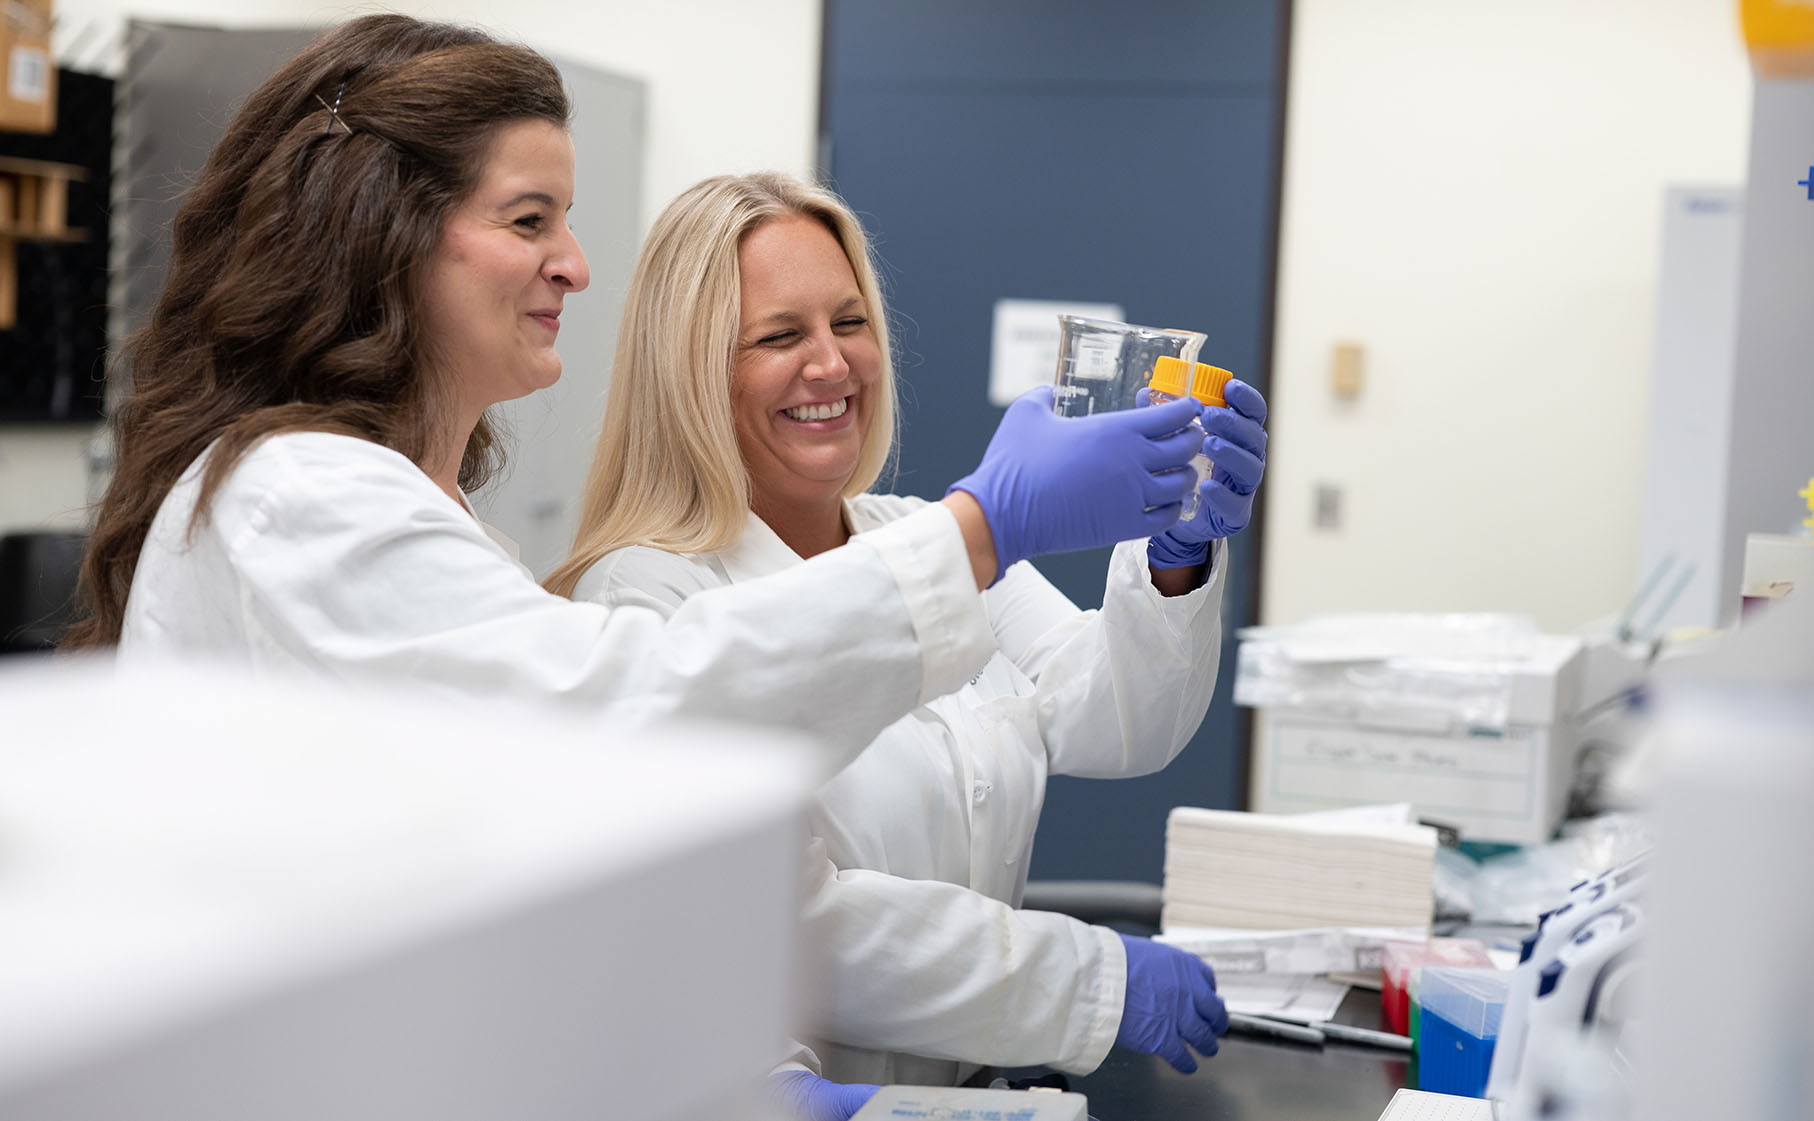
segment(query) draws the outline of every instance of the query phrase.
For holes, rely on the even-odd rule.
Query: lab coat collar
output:
[[[514,540],[485,521],[474,508],[465,492],[459,491],[459,503],[474,520],[489,539],[506,553],[511,561],[521,565],[520,546]]]
[[[784,571],[803,562],[802,558],[775,533],[771,527],[751,511],[747,514],[744,531],[737,541],[717,555],[730,581],[741,582]],[[844,522],[855,534],[874,528],[879,523],[865,515],[849,497],[842,501]]]

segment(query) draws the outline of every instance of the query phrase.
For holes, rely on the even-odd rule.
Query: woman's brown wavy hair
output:
[[[433,445],[445,430],[446,390],[427,375],[433,350],[417,315],[424,275],[451,211],[476,187],[491,140],[501,125],[539,118],[567,128],[571,107],[558,71],[540,54],[470,29],[394,15],[359,18],[328,32],[261,85],[236,113],[174,219],[168,277],[146,325],[124,346],[118,367],[131,376],[131,390],[112,417],[117,466],[86,551],[78,596],[81,617],[62,643],[65,650],[116,644],[137,562],[151,522],[178,477],[212,444],[192,527],[205,519],[210,498],[241,456],[263,437],[284,431],[325,430],[367,438],[422,464],[451,450]],[[493,428],[483,419],[466,442],[458,481],[464,487],[480,486],[502,462]]]

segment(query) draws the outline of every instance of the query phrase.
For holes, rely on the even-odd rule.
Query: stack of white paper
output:
[[[1437,838],[1434,829],[1409,823],[1386,822],[1355,815],[1276,815],[1177,807],[1168,815],[1161,919],[1163,928],[1204,927],[1267,930],[1344,927],[1428,928],[1433,908],[1433,869]]]

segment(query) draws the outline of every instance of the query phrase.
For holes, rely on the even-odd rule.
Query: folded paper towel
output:
[[[1342,927],[1428,928],[1433,908],[1433,869],[1437,840],[1436,830],[1415,824],[1374,821],[1350,815],[1281,815],[1176,807],[1167,818],[1161,922],[1165,929],[1190,926],[1266,930]]]

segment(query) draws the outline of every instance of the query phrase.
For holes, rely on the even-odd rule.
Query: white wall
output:
[[[425,17],[476,23],[547,53],[644,80],[650,94],[641,230],[678,191],[709,174],[772,168],[803,174],[811,171],[816,139],[820,37],[820,0],[529,0],[514,6],[476,0],[349,5],[296,0],[58,0],[53,49],[65,65],[117,74],[127,17],[226,27],[320,25],[372,10],[398,10]],[[87,425],[56,429],[0,427],[0,530],[80,523],[87,496],[82,449],[94,432]],[[576,121],[576,141],[585,142],[585,121]],[[586,236],[585,215],[575,214],[581,238]]]
[[[123,21],[129,17],[230,27],[322,25],[374,11],[398,11],[422,17],[472,23],[559,57],[639,78],[648,84],[651,100],[643,228],[666,202],[697,179],[716,173],[774,168],[803,174],[811,170],[816,138],[820,44],[820,1],[812,0],[525,0],[513,5],[490,0],[399,0],[389,3],[324,3],[319,0],[57,0],[58,26],[53,45],[59,54],[83,62],[117,58]]]
[[[1293,33],[1262,618],[1277,623],[1337,609],[1527,611],[1548,629],[1569,629],[1616,611],[1633,592],[1664,184],[1743,181],[1751,83],[1731,0],[1297,0]],[[1366,382],[1359,400],[1343,404],[1328,389],[1331,346],[1348,339],[1365,346]],[[1339,484],[1346,499],[1339,531],[1312,529],[1312,493],[1319,480]]]

